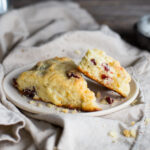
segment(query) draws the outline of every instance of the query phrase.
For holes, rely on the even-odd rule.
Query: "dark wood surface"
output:
[[[134,24],[140,19],[140,17],[146,14],[150,14],[150,0],[75,0],[73,1],[77,2],[91,14],[99,24],[106,24],[115,31],[119,33],[123,39],[124,39],[128,42],[136,46],[138,46],[138,44],[136,41],[136,39],[133,28]],[[40,2],[43,0],[13,0],[13,4],[14,8],[19,8],[24,6],[31,5],[38,2]]]

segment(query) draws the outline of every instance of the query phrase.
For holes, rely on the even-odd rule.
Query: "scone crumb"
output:
[[[60,111],[60,107],[59,109],[57,106],[56,111]]]
[[[28,101],[29,104],[35,104],[36,102],[32,100]]]
[[[34,97],[35,100],[38,100],[39,98],[36,94]]]
[[[145,121],[145,125],[148,125],[150,122],[150,118],[146,118]]]
[[[131,137],[136,138],[136,130],[132,130],[130,131]]]
[[[127,137],[130,137],[131,133],[130,135],[130,130],[125,129],[124,131],[123,129],[123,135]]]
[[[44,106],[40,103],[37,103],[38,108],[39,107],[40,107]]]
[[[96,97],[99,98],[101,97],[101,93],[99,91],[96,93]]]
[[[108,104],[106,100],[104,99],[103,99],[99,101],[101,102],[99,103],[104,104]]]
[[[116,143],[117,141],[117,139],[113,139],[112,142],[112,143]]]
[[[62,109],[61,112],[68,113],[68,109]]]
[[[123,129],[123,135],[126,137],[131,137],[136,138],[136,130],[132,129],[133,130],[129,130],[125,129],[124,131]]]
[[[77,110],[75,108],[72,112],[72,114],[78,113],[77,112]]]
[[[50,108],[54,107],[54,105],[53,105],[49,103],[45,105]]]
[[[131,124],[133,127],[135,125],[135,121],[132,121]]]
[[[79,50],[75,50],[74,52],[79,55],[81,55],[81,51]]]
[[[116,131],[110,131],[109,133],[109,137],[110,136],[114,138],[118,138],[118,135]]]

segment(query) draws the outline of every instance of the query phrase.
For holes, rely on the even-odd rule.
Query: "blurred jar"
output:
[[[135,25],[134,28],[136,32],[135,31],[136,35],[136,39],[138,43],[141,48],[146,49],[150,51],[150,13],[149,15],[145,15],[142,17],[140,19]]]
[[[6,13],[11,7],[11,1],[9,0],[0,0],[0,15]]]

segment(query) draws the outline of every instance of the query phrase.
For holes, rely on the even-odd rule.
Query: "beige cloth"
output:
[[[1,82],[0,95],[1,100],[0,109],[0,150],[24,150],[22,149],[33,150],[37,149],[42,150],[52,150],[55,146],[59,150],[98,150],[102,149],[109,150],[149,150],[150,132],[150,125],[145,125],[144,121],[146,117],[150,117],[150,110],[149,106],[150,100],[150,79],[150,55],[148,52],[142,51],[126,43],[115,33],[106,26],[99,26],[86,11],[80,8],[77,4],[69,2],[46,2],[10,12],[0,18],[0,25],[1,29],[0,36],[0,52],[1,56],[0,75],[0,84]],[[80,116],[76,114],[54,114],[50,115],[32,114],[19,109],[6,99],[2,86],[2,80],[7,73],[21,66],[40,60],[57,56],[67,56],[73,58],[77,64],[88,48],[98,48],[102,49],[112,56],[119,60],[121,64],[127,67],[130,74],[136,78],[140,87],[140,92],[138,98],[138,104],[134,106],[130,106],[117,112],[101,117],[94,117]],[[122,135],[122,129],[137,129],[138,134],[137,138],[127,138]],[[116,131],[118,135],[118,141],[112,144],[113,138],[107,135],[111,131]],[[65,33],[65,32],[74,30],[96,30],[94,31],[76,31]],[[73,52],[77,49],[81,51],[81,55],[78,55]],[[131,127],[131,121],[136,121],[135,125]]]

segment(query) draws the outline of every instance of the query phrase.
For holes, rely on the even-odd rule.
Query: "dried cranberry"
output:
[[[103,74],[101,76],[102,79],[107,79],[109,77],[107,75]]]
[[[96,64],[96,63],[95,59],[91,59],[91,61],[95,66]]]
[[[17,87],[17,83],[15,78],[13,78],[13,85],[16,89]]]
[[[32,90],[30,89],[23,89],[22,93],[23,91],[23,95],[28,96],[26,97],[32,98],[36,95],[36,91],[34,86]]]
[[[113,98],[110,97],[106,97],[106,102],[107,100],[108,104],[112,104],[114,102]]]
[[[76,78],[80,78],[80,76],[79,76],[74,72],[67,72],[67,77],[69,78],[73,77]]]
[[[104,66],[105,71],[109,72],[108,71],[110,70],[108,64],[102,64],[103,68]]]

